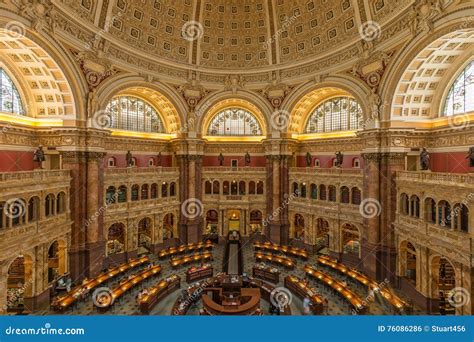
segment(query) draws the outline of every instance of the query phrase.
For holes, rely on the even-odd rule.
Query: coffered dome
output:
[[[321,0],[176,0],[144,0],[136,1],[124,0],[110,1],[84,0],[80,1],[62,0],[70,9],[75,10],[84,19],[104,30],[101,36],[137,53],[171,65],[192,66],[201,70],[259,70],[272,69],[305,63],[344,49],[362,39],[360,30],[367,23],[375,22],[375,26],[371,28],[371,33],[380,34],[381,28],[405,10],[413,1],[407,0],[386,1],[382,0],[370,1],[368,6],[363,1],[340,0],[333,1]]]

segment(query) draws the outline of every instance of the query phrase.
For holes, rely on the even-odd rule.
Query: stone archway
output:
[[[7,273],[7,300],[6,304],[7,312],[21,312],[27,308],[26,299],[33,297],[34,276],[33,261],[30,255],[19,255],[9,265]]]
[[[316,249],[318,252],[325,248],[329,248],[330,246],[330,234],[329,223],[326,219],[322,218],[318,218],[316,221],[316,228],[315,241]]]
[[[62,275],[66,273],[67,269],[67,246],[65,241],[61,239],[52,242],[48,250],[48,284],[56,280]]]
[[[451,304],[450,298],[453,294],[452,290],[456,288],[456,271],[454,266],[449,259],[441,256],[435,256],[431,259],[430,268],[430,289],[432,298],[438,299],[439,303],[438,307],[440,315],[454,315],[456,312],[456,307]]]
[[[127,242],[125,225],[122,223],[113,223],[108,229],[107,233],[106,256],[114,255],[119,254],[126,252],[126,240]]]
[[[418,272],[417,265],[417,250],[411,242],[407,241],[403,241],[400,245],[399,250],[399,275],[404,278],[416,287],[417,285],[417,276]]]
[[[341,232],[341,236],[342,250],[343,254],[353,255],[358,258],[362,257],[361,256],[360,237],[360,233],[358,228],[354,225],[349,223],[345,223],[342,227]]]
[[[142,252],[147,252],[151,251],[153,242],[153,228],[152,221],[149,217],[145,217],[138,222],[137,232],[138,244],[138,250],[139,248],[138,254],[140,254],[140,249],[142,249]]]

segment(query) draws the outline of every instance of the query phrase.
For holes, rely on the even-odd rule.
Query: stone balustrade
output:
[[[397,181],[414,182],[421,182],[427,184],[442,184],[452,186],[452,185],[459,186],[470,187],[474,187],[474,175],[472,174],[441,173],[437,172],[423,171],[398,171],[397,174]]]

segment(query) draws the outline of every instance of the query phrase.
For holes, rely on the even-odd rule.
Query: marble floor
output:
[[[143,289],[151,287],[160,280],[173,274],[181,276],[181,288],[166,297],[151,310],[150,315],[170,315],[174,303],[181,294],[182,290],[187,287],[185,272],[191,266],[185,266],[178,269],[172,269],[168,260],[159,260],[155,255],[150,255],[151,259],[162,266],[162,270],[159,275],[146,281],[116,302],[106,314],[117,315],[140,315],[137,299],[138,292]],[[326,286],[312,279],[308,278],[311,284],[321,296],[328,300],[328,315],[349,315],[353,314],[347,303]],[[311,256],[309,261],[297,260],[297,267],[290,271],[280,267],[280,282],[274,286],[282,288],[284,279],[289,273],[300,278],[306,278],[302,267],[307,263],[312,264],[317,268],[315,260],[317,256]],[[99,315],[92,302],[90,295],[80,302],[73,308],[63,314],[69,315]],[[254,256],[254,249],[252,243],[248,242],[242,244],[242,248],[244,267],[244,272],[250,275],[252,274],[252,267],[255,263]],[[364,299],[368,296],[367,288],[348,278],[324,268],[324,272],[329,273],[335,278],[347,281],[349,287]],[[213,252],[214,259],[211,263],[214,268],[214,275],[222,270],[224,254],[224,244],[214,245]],[[378,315],[391,314],[390,309],[376,300],[369,305],[370,315]],[[293,315],[302,315],[303,305],[301,300],[292,295],[291,308]],[[195,306],[190,308],[187,315],[198,315],[201,303],[197,302]],[[116,279],[103,285],[112,289],[117,285],[120,279]],[[262,311],[268,315],[269,304],[262,300]],[[41,314],[54,314],[56,313],[45,309]],[[424,314],[419,310],[415,308],[413,314]],[[133,273],[140,271],[134,268]],[[123,277],[130,275],[126,273]]]

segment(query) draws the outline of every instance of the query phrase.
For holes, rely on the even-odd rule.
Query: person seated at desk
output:
[[[271,302],[269,311],[270,315],[280,315],[280,309],[272,303]]]
[[[303,311],[304,315],[309,315],[310,313],[310,299],[307,297],[305,297],[303,301],[303,309],[304,307]]]
[[[66,291],[69,292],[71,291],[72,283],[72,279],[69,277],[66,281]]]

